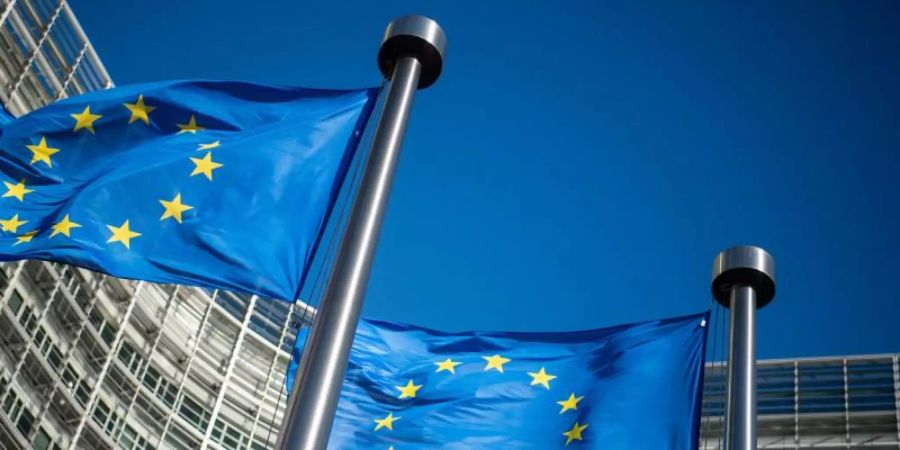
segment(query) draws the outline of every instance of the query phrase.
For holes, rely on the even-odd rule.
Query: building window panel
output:
[[[118,446],[120,449],[127,450],[133,449],[138,436],[136,432],[131,426],[125,425],[124,429],[119,441]]]
[[[47,433],[43,428],[39,428],[32,442],[32,448],[35,450],[50,450],[50,448],[53,443],[50,437]]]
[[[86,405],[90,398],[90,393],[91,387],[87,386],[87,383],[82,379],[77,385],[74,391],[74,395],[76,399],[82,406],[86,406]]]
[[[93,417],[97,424],[99,424],[101,427],[104,426],[108,419],[109,415],[109,409],[102,400],[97,402],[97,404],[95,408]]]
[[[11,390],[8,395],[3,405],[3,409],[7,412],[8,417],[12,419],[17,416],[22,407],[22,403],[19,399],[15,391]]]
[[[33,335],[36,329],[37,323],[36,317],[33,313],[33,308],[29,305],[25,305],[22,309],[22,313],[20,314],[19,319],[20,323],[29,335]]]
[[[49,347],[50,347],[46,354],[47,360],[52,367],[58,371],[62,368],[62,355],[59,349],[56,345],[51,343]]]
[[[150,390],[154,392],[159,383],[161,377],[158,371],[152,366],[148,366],[145,372],[143,382],[146,387]]]
[[[111,345],[115,338],[116,332],[117,334],[117,329],[109,323],[107,322],[100,332],[101,337],[105,341],[107,345]]]
[[[23,300],[21,296],[17,290],[13,290],[8,303],[9,307],[12,312],[14,316],[17,316],[23,305]]]
[[[204,407],[187,395],[183,395],[181,405],[179,412],[184,419],[195,426],[200,431],[204,431],[208,425],[210,416],[209,412]]]
[[[17,429],[21,432],[23,436],[29,435],[31,431],[34,424],[34,416],[26,408],[22,408],[21,413],[16,423]]]
[[[45,352],[44,348],[45,340],[47,339],[47,335],[46,331],[43,326],[39,326],[34,334],[33,341],[35,346]]]
[[[70,390],[78,383],[80,377],[71,364],[67,363],[64,369],[61,374],[61,377],[66,385]]]

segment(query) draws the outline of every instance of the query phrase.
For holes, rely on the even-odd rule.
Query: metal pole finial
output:
[[[774,258],[764,249],[754,246],[736,246],[720,252],[714,262],[712,272],[712,293],[715,299],[725,307],[729,307],[732,287],[738,285],[746,285],[752,287],[756,292],[758,309],[767,305],[774,298],[776,289],[775,278],[775,265]]]
[[[378,56],[379,67],[384,76],[390,79],[398,61],[402,56],[409,56],[418,60],[421,66],[421,73],[418,84],[419,90],[431,86],[441,74],[446,51],[447,41],[443,30],[437,22],[427,17],[416,15],[408,15],[396,19],[389,24],[386,30]]]

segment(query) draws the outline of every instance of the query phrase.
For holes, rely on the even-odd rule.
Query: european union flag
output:
[[[377,89],[336,91],[267,86],[237,82],[175,81],[120,87],[57,102],[3,126],[0,138],[0,260],[31,258],[67,262],[120,277],[230,289],[292,301],[297,295],[378,93]]]
[[[6,109],[6,108],[1,105],[0,106],[0,126],[4,125],[11,122],[15,120],[15,119]]]
[[[548,449],[563,448],[637,450],[682,450],[698,448],[701,387],[708,313],[695,315],[580,332],[546,333],[445,333],[412,326],[365,320],[360,323],[354,342],[329,447],[333,449],[459,449]]]

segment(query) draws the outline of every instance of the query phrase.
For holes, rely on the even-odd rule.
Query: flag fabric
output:
[[[541,333],[447,333],[411,326],[363,319],[356,334],[328,449],[342,450],[363,449],[403,450],[422,449],[468,450],[481,449],[530,449],[681,450],[696,449],[699,443],[700,402],[708,313],[579,332]]]
[[[0,126],[4,125],[11,122],[16,119],[6,110],[5,106],[0,105]]]
[[[297,295],[378,94],[378,89],[344,90],[317,90],[236,82],[172,81],[113,88],[57,102],[4,125],[0,137],[0,260],[37,259],[64,262],[126,278],[227,289],[292,301]]]

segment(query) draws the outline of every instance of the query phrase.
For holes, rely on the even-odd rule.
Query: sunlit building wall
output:
[[[302,306],[225,292],[121,280],[61,264],[33,261],[0,264],[0,449],[261,449],[273,447],[285,404],[284,376],[297,329],[311,318]],[[42,0],[5,0],[0,9],[0,100],[15,117],[64,97],[113,86],[113,82],[66,1]]]
[[[760,361],[758,368],[758,449],[900,449],[900,369],[897,354],[889,354]],[[700,448],[704,450],[721,450],[725,407],[727,370],[720,364],[707,364],[705,376]]]

